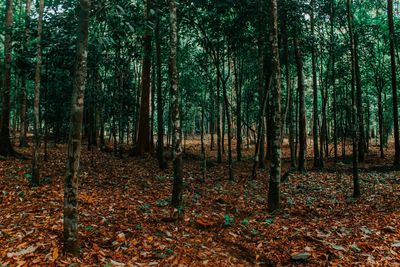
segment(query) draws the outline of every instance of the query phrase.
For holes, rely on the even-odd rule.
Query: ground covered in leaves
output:
[[[350,165],[342,163],[335,166],[329,163],[324,171],[310,170],[304,174],[293,172],[282,186],[282,210],[271,215],[267,210],[268,172],[260,169],[257,181],[250,180],[252,147],[247,152],[244,162],[235,162],[236,183],[228,181],[228,169],[225,163],[217,165],[213,153],[208,153],[209,159],[206,181],[202,184],[198,144],[193,144],[186,149],[184,168],[185,184],[183,219],[176,221],[172,220],[174,212],[169,206],[172,183],[172,167],[165,171],[159,171],[156,160],[151,157],[141,158],[117,157],[110,153],[83,151],[79,198],[81,258],[75,258],[62,254],[62,228],[63,182],[66,158],[65,146],[51,147],[49,161],[43,163],[42,184],[36,188],[29,188],[31,160],[0,160],[0,266],[257,266],[285,266],[296,265],[319,266],[347,266],[360,265],[383,266],[400,266],[400,172],[390,168],[391,159],[379,160],[372,151],[361,173],[363,197],[357,200],[351,199],[352,187]],[[20,151],[30,155],[30,148]]]

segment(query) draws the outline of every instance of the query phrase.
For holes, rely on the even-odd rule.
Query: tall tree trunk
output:
[[[334,0],[331,0],[330,7],[330,24],[331,46],[331,62],[332,79],[333,101],[333,124],[334,130],[333,134],[334,150],[334,162],[337,163],[338,159],[338,133],[337,112],[337,93],[335,71],[335,42],[334,21],[335,12],[334,5]]]
[[[171,202],[172,206],[179,210],[182,208],[183,181],[182,164],[183,166],[182,155],[181,132],[181,123],[179,101],[178,75],[177,64],[177,9],[175,0],[169,0],[170,16],[170,60],[169,64],[170,70],[171,96],[172,134],[172,143],[173,163],[174,175],[172,196],[172,200]]]
[[[237,119],[236,117],[237,123],[236,121],[237,126],[236,130],[236,137],[237,141],[236,146],[237,156],[237,160],[239,163],[242,159],[242,77],[242,65],[240,61],[238,63],[236,59],[234,59],[233,64],[234,64],[233,68],[234,68],[236,95],[236,113]]]
[[[285,119],[288,123],[289,135],[288,139],[290,152],[290,159],[292,168],[296,168],[296,157],[295,150],[294,131],[295,133],[294,126],[295,128],[293,109],[293,95],[292,88],[290,71],[289,52],[288,27],[287,29],[287,11],[285,11],[285,16],[282,22],[283,30],[283,40],[284,52],[285,68],[285,72],[287,95],[287,105],[286,110],[287,114],[282,122],[283,126],[285,123]],[[284,131],[284,126],[283,129]]]
[[[259,99],[260,103],[259,108],[264,108],[262,104],[263,94],[265,94],[264,85],[264,76],[265,78],[264,67],[265,55],[264,51],[265,47],[265,35],[264,31],[265,27],[264,22],[264,0],[259,0],[258,3],[259,26],[258,33],[258,79],[258,85]],[[266,131],[264,122],[259,125],[261,128],[259,140],[260,140],[259,145],[259,155],[258,164],[260,169],[265,169],[265,133]],[[260,114],[264,114],[265,112],[261,110]]]
[[[6,8],[7,12],[5,18],[5,27],[4,50],[4,75],[3,86],[2,103],[2,107],[0,127],[0,155],[5,157],[14,155],[15,153],[11,143],[10,136],[9,126],[10,122],[10,100],[11,78],[12,49],[12,41],[13,19],[13,0],[7,0],[6,4]]]
[[[355,37],[354,33],[353,31],[354,53],[355,74],[356,84],[356,103],[357,107],[358,129],[358,157],[360,162],[364,162],[365,158],[365,148],[366,144],[365,139],[365,133],[364,118],[362,102],[361,76],[359,63],[358,48],[358,37]]]
[[[81,147],[84,96],[86,82],[87,68],[87,57],[88,35],[89,22],[90,0],[80,0],[80,9],[78,29],[77,47],[74,78],[70,120],[70,129],[68,147],[68,155],[64,185],[64,246],[65,252],[78,256],[80,251],[78,236],[78,212],[77,208],[78,194],[78,175],[80,159]]]
[[[227,123],[227,131],[228,137],[227,135],[228,141],[228,161],[229,175],[229,179],[230,181],[234,181],[233,165],[232,154],[232,137],[231,114],[229,106],[229,100],[227,90],[227,78],[223,83],[223,92],[225,107],[225,111]]]
[[[294,41],[295,53],[297,72],[298,101],[299,105],[298,109],[299,117],[299,147],[298,170],[301,171],[306,171],[306,155],[307,145],[306,122],[306,117],[305,94],[304,82],[303,69],[303,61],[298,38],[295,34]]]
[[[312,77],[313,99],[313,141],[314,163],[314,167],[321,168],[321,163],[318,146],[318,114],[319,116],[318,109],[318,96],[317,81],[316,58],[315,31],[315,0],[311,0],[311,5],[312,9],[311,14],[311,23],[312,45]]]
[[[145,26],[143,46],[143,60],[142,75],[140,115],[139,120],[139,128],[137,144],[137,149],[136,154],[140,156],[146,153],[153,153],[153,145],[151,141],[150,122],[150,104],[151,64],[151,45],[152,39],[150,25],[150,6],[151,0],[144,0],[144,14]]]
[[[157,16],[155,28],[156,55],[156,61],[157,83],[157,143],[158,141],[157,148],[157,157],[160,169],[165,169],[167,164],[164,157],[164,136],[163,113],[163,101],[162,82],[161,49],[160,23],[160,17],[161,15],[159,10]]]
[[[272,211],[279,209],[280,205],[280,190],[281,168],[281,146],[282,142],[281,133],[281,78],[279,57],[278,36],[277,0],[271,0],[270,29],[270,37],[272,48],[272,58],[274,86],[271,89],[271,106],[272,126],[269,130],[271,133],[271,148],[272,154],[271,161],[269,185],[268,204],[269,210]]]
[[[394,132],[395,150],[395,154],[394,165],[400,165],[400,147],[399,132],[398,111],[398,107],[397,84],[396,72],[395,49],[395,36],[393,16],[393,0],[388,0],[388,19],[390,39],[390,44],[391,66],[391,81],[392,87],[393,109]]]
[[[27,138],[27,97],[26,90],[27,78],[28,80],[26,67],[25,63],[21,71],[22,80],[21,82],[20,117],[20,136],[19,140],[20,144],[20,147],[28,147]],[[26,0],[25,13],[25,23],[24,46],[23,50],[24,52],[24,60],[26,60],[28,54],[29,36],[29,24],[31,5],[31,0]]]
[[[357,112],[357,106],[356,82],[356,48],[354,40],[353,29],[353,17],[351,9],[352,5],[352,0],[347,0],[347,18],[348,22],[349,32],[351,51],[351,88],[352,110],[352,118],[351,123],[352,127],[353,165],[353,197],[357,198],[361,195],[360,188],[360,182],[358,170],[358,132],[359,122]]]
[[[37,42],[37,60],[35,74],[35,80],[34,103],[34,140],[32,168],[32,185],[37,186],[40,181],[40,144],[41,140],[40,133],[40,99],[41,77],[42,53],[41,41],[42,39],[43,18],[44,4],[44,0],[39,0],[39,15],[38,19]]]
[[[216,108],[217,118],[217,161],[218,163],[222,163],[222,154],[221,127],[221,109],[220,98],[221,100],[220,93],[220,88],[221,80],[219,68],[220,61],[219,55],[219,51],[218,49],[216,60],[215,58],[215,63],[217,71],[217,89],[216,102],[217,110]]]

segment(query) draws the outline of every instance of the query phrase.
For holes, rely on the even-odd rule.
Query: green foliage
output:
[[[227,214],[225,215],[224,216],[224,226],[229,226],[233,225],[234,221],[234,218],[232,217],[228,214]]]

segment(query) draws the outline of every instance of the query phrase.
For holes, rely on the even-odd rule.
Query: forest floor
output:
[[[390,167],[393,158],[383,160],[376,157],[376,147],[367,157],[367,162],[360,174],[362,179],[362,197],[357,200],[351,198],[352,191],[351,164],[340,163],[335,167],[330,161],[324,171],[310,170],[304,174],[293,172],[282,186],[282,209],[274,214],[267,212],[268,171],[260,169],[257,180],[250,181],[253,148],[246,150],[243,162],[235,162],[234,168],[237,182],[228,181],[228,169],[226,163],[216,165],[214,152],[210,153],[206,182],[202,184],[198,142],[188,142],[184,162],[185,191],[183,219],[176,221],[171,221],[172,211],[169,205],[172,183],[172,172],[171,163],[167,171],[160,171],[154,158],[117,157],[109,153],[83,150],[79,195],[79,231],[82,250],[81,258],[73,258],[62,253],[62,238],[63,176],[65,172],[66,146],[51,147],[49,160],[43,163],[42,175],[43,183],[37,188],[29,188],[31,160],[0,160],[0,266],[219,266],[289,266],[293,265],[322,266],[400,266],[400,172]],[[30,148],[17,150],[29,156]],[[287,158],[283,168],[288,169]],[[288,153],[287,148],[283,151],[286,158]]]

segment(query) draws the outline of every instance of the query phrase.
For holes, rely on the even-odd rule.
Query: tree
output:
[[[394,132],[395,152],[394,161],[394,165],[400,165],[400,146],[399,133],[398,110],[397,84],[396,71],[395,48],[395,34],[393,16],[393,0],[388,0],[388,5],[387,9],[388,17],[389,30],[390,40],[390,47],[391,69],[391,83],[392,87],[393,107],[393,114]]]
[[[353,16],[351,8],[352,6],[352,0],[347,0],[347,16],[349,31],[350,42],[351,56],[351,89],[352,111],[351,121],[352,129],[352,136],[353,158],[353,197],[358,198],[360,195],[360,182],[358,170],[358,154],[359,128],[359,122],[357,113],[358,111],[356,88],[356,54],[356,48],[354,40],[353,31]]]
[[[160,8],[159,6],[157,9],[157,15],[155,29],[156,56],[156,63],[157,85],[156,83],[157,89],[157,147],[157,157],[160,169],[164,169],[167,167],[167,163],[164,157],[164,136],[163,113],[163,102],[162,81],[162,77],[161,54],[161,47],[160,24],[160,19],[161,15]]]
[[[179,97],[178,77],[177,62],[177,42],[178,38],[177,33],[177,9],[175,0],[169,0],[170,18],[170,52],[169,65],[171,96],[172,133],[172,143],[173,165],[174,173],[172,197],[171,203],[173,207],[179,210],[182,208],[183,177],[182,168],[183,163],[182,158],[181,128],[180,116]]]
[[[0,156],[4,156],[6,157],[16,155],[11,143],[9,127],[10,121],[10,100],[11,78],[12,51],[12,42],[13,20],[13,0],[7,0],[6,4],[6,8],[7,12],[5,18],[5,27],[4,50],[4,77],[3,81],[2,104],[2,108],[0,126]]]
[[[301,171],[306,171],[306,156],[307,146],[306,123],[306,112],[304,87],[303,64],[302,54],[300,48],[299,40],[295,32],[294,41],[295,54],[297,73],[297,82],[299,109],[298,108],[299,118],[299,147],[298,170]]]
[[[152,134],[150,130],[150,101],[151,69],[151,45],[152,41],[150,21],[150,8],[151,0],[144,0],[144,17],[145,25],[143,41],[143,57],[141,93],[141,100],[139,120],[139,128],[137,144],[136,153],[138,155],[142,155],[145,153],[153,153],[153,143],[151,142],[151,138]]]
[[[317,57],[316,53],[315,36],[315,0],[311,0],[311,24],[312,46],[312,77],[313,99],[313,141],[314,163],[314,167],[321,167],[322,159],[320,159],[319,151],[318,146],[318,115],[319,117],[318,108],[318,95],[317,82],[316,57]]]
[[[271,161],[269,186],[268,203],[269,210],[272,211],[279,209],[280,205],[280,190],[281,168],[281,146],[282,142],[281,131],[281,77],[278,42],[278,29],[277,0],[270,0],[270,35],[272,55],[273,77],[274,84],[271,89],[272,127],[269,129],[271,132],[271,150],[272,154]]]
[[[28,65],[26,63],[23,69],[22,67],[21,73],[22,79],[21,86],[20,119],[21,126],[20,127],[21,131],[20,132],[20,146],[25,147],[28,145],[27,140],[27,98],[26,89],[27,79],[27,73],[26,69]],[[26,57],[28,56],[29,38],[29,25],[31,5],[31,0],[26,0],[25,13],[25,22],[24,45],[24,56]],[[23,59],[26,60],[26,58]]]
[[[34,145],[33,150],[32,173],[32,185],[38,185],[40,181],[40,141],[40,98],[41,76],[42,54],[41,40],[42,38],[43,18],[44,4],[44,0],[39,0],[39,15],[38,19],[37,40],[37,60],[35,74],[35,80],[34,103]]]
[[[78,214],[77,210],[78,192],[79,181],[78,174],[81,150],[81,146],[84,97],[86,83],[87,67],[87,58],[88,36],[89,22],[90,0],[80,0],[80,7],[77,44],[76,53],[75,69],[71,107],[69,140],[68,143],[68,152],[67,167],[64,183],[64,246],[65,252],[71,253],[77,257],[79,254],[78,225]]]

